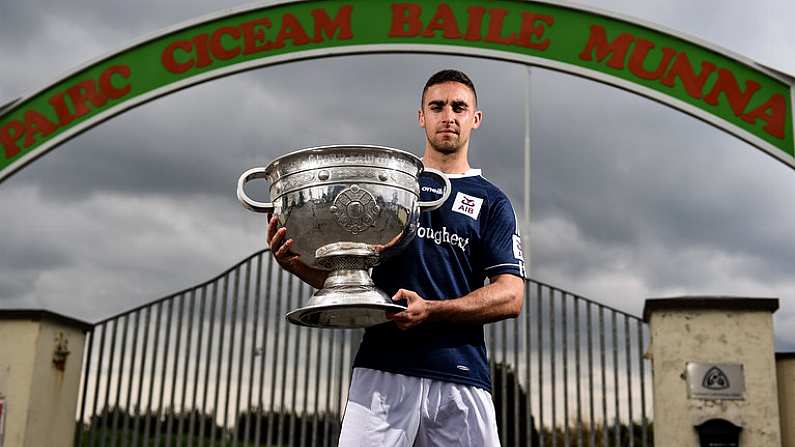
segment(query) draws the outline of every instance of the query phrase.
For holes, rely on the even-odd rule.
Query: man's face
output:
[[[433,149],[446,154],[453,154],[468,145],[472,129],[479,127],[482,117],[482,112],[476,110],[476,106],[474,94],[466,85],[456,82],[447,82],[433,85],[428,88],[423,99],[423,103],[418,115],[419,125],[425,129],[427,140]]]

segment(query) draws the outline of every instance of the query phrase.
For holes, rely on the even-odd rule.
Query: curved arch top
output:
[[[124,111],[151,100],[198,83],[253,68],[292,61],[340,55],[399,52],[467,55],[536,65],[592,79],[643,95],[703,120],[747,142],[795,169],[795,144],[793,140],[794,79],[732,53],[653,25],[577,6],[540,1],[503,0],[411,1],[368,0],[310,0],[269,2],[225,12],[174,27],[86,65],[29,96],[0,107],[0,182],[66,140]]]

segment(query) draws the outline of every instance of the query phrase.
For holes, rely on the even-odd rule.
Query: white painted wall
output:
[[[774,354],[772,313],[768,311],[702,310],[666,310],[653,311],[649,318],[651,325],[651,354],[653,365],[654,403],[654,428],[655,446],[698,447],[698,435],[693,427],[711,418],[722,418],[742,427],[740,446],[781,446],[778,400]],[[744,365],[746,391],[745,400],[704,400],[688,399],[685,369],[688,361],[719,363],[739,363]]]
[[[4,319],[0,314],[0,372],[4,377],[0,382],[0,393],[6,396],[7,405],[5,447],[72,447],[74,440],[75,418],[85,337],[81,329],[50,320]],[[63,371],[56,368],[52,361],[56,345],[55,338],[62,332],[68,343],[69,354]]]

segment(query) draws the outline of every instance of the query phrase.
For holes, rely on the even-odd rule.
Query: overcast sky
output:
[[[0,185],[0,308],[44,308],[93,322],[210,278],[264,246],[264,217],[244,210],[234,198],[238,174],[296,148],[335,143],[382,144],[420,153],[424,136],[415,123],[419,89],[431,72],[450,67],[462,69],[473,77],[486,118],[471,143],[471,162],[511,196],[519,214],[523,215],[522,166],[525,66],[469,58],[420,55],[350,56],[296,63],[247,72],[188,89],[130,111],[66,143]],[[698,294],[779,297],[782,305],[775,317],[778,349],[795,351],[795,211],[791,198],[795,188],[795,172],[761,152],[693,118],[646,99],[593,82],[537,68],[532,71],[531,127],[533,154],[531,208],[531,277],[640,315],[645,298]],[[165,27],[239,4],[233,1],[139,1],[135,2],[0,0],[0,104],[31,92],[79,65]],[[785,0],[766,0],[660,1],[591,0],[580,3],[657,23],[795,74],[795,3]]]

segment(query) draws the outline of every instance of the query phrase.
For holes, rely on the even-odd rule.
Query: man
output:
[[[477,97],[473,83],[463,72],[443,69],[429,79],[422,94],[418,120],[426,135],[423,163],[446,174],[452,185],[450,197],[441,208],[421,215],[416,237],[402,252],[375,268],[372,275],[375,284],[407,306],[407,310],[389,315],[392,322],[368,328],[354,362],[354,370],[340,438],[340,446],[499,446],[482,324],[519,316],[524,296],[524,267],[515,214],[507,196],[468,165],[468,153],[471,132],[480,126],[483,115],[477,108]],[[274,255],[282,266],[318,289],[322,286],[326,273],[303,264],[290,250],[293,242],[286,238],[286,228],[276,229],[276,219],[271,219],[268,226],[268,241]],[[441,192],[424,177],[420,182],[424,201],[437,197]]]

